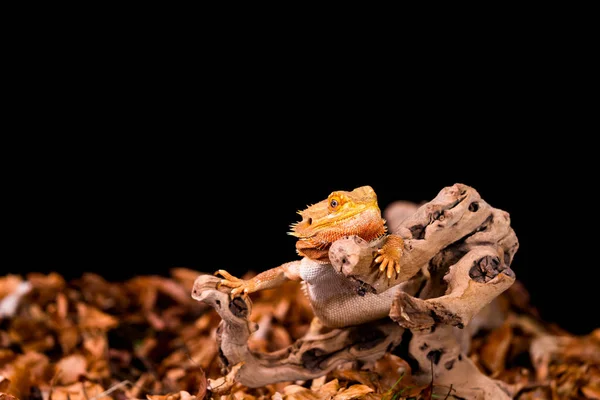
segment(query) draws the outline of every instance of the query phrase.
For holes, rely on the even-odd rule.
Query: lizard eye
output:
[[[330,211],[334,211],[339,207],[341,203],[341,199],[336,195],[337,196],[332,196],[329,200],[329,207]]]

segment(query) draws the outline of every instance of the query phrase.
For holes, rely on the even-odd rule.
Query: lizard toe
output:
[[[225,270],[221,269],[219,269],[213,274],[216,276],[220,275],[224,277],[225,279],[229,281],[236,282],[241,281],[241,279],[234,276]]]
[[[390,260],[388,258],[384,258],[379,267],[380,272],[381,271],[384,271],[386,268]]]
[[[393,261],[388,265],[387,272],[387,278],[390,279],[392,278],[394,272]]]

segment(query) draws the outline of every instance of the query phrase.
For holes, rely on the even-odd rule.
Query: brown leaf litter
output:
[[[440,398],[432,394],[435,382],[422,387],[412,381],[410,364],[393,351],[375,362],[345,364],[326,376],[308,381],[286,382],[250,389],[233,380],[237,364],[229,374],[220,364],[216,339],[219,317],[212,309],[190,298],[193,282],[200,272],[177,267],[169,277],[139,276],[124,282],[108,282],[99,275],[86,273],[80,278],[67,282],[57,273],[0,276],[0,324],[0,400],[25,399],[77,400],[132,399],[166,400],[233,399],[419,399]],[[473,338],[469,356],[484,373],[507,384],[514,389],[516,399],[600,399],[600,328],[584,336],[573,335],[551,324],[545,323],[528,303],[525,288],[517,282],[491,305],[499,317],[495,325],[480,328]],[[290,281],[282,290],[268,290],[251,295],[254,307],[251,319],[260,325],[249,344],[255,351],[273,351],[287,347],[308,331],[312,317],[310,305],[296,283]],[[453,399],[449,386],[447,398]]]

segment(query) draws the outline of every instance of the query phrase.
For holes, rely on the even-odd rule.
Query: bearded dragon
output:
[[[360,296],[356,294],[350,281],[332,266],[329,259],[329,249],[334,241],[347,236],[356,235],[369,242],[378,239],[383,239],[383,243],[374,262],[381,272],[385,272],[388,279],[401,270],[401,259],[404,249],[403,239],[399,236],[387,233],[386,221],[382,218],[375,191],[369,186],[363,186],[350,191],[333,191],[328,198],[297,212],[301,215],[302,220],[291,225],[290,235],[297,237],[296,252],[303,257],[300,261],[289,262],[263,272],[248,280],[243,280],[233,276],[225,270],[218,270],[215,274],[225,278],[220,281],[220,285],[233,288],[230,295],[247,295],[253,292],[277,287],[287,280],[302,280],[306,285],[306,290],[316,315],[325,326],[338,327],[361,323],[384,317],[389,312],[393,294],[392,289],[379,294],[367,293]]]

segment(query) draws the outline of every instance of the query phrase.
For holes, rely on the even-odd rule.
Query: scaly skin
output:
[[[302,216],[302,220],[292,225],[292,230],[289,234],[298,238],[296,249],[298,254],[316,261],[329,264],[328,252],[331,245],[334,241],[347,236],[356,235],[367,241],[386,236],[385,242],[379,251],[374,263],[379,264],[379,271],[385,271],[389,280],[396,273],[400,272],[400,261],[403,251],[404,243],[401,237],[394,235],[386,235],[386,226],[377,202],[377,197],[373,189],[369,186],[363,186],[350,191],[336,191],[330,194],[327,199],[310,206],[306,210],[297,212]],[[221,285],[234,288],[231,292],[232,297],[239,294],[246,295],[253,292],[278,286],[286,280],[300,280],[300,275],[299,271],[300,261],[294,261],[266,271],[249,280],[242,280],[233,276],[224,270],[219,270],[215,273],[225,277],[221,281]]]

